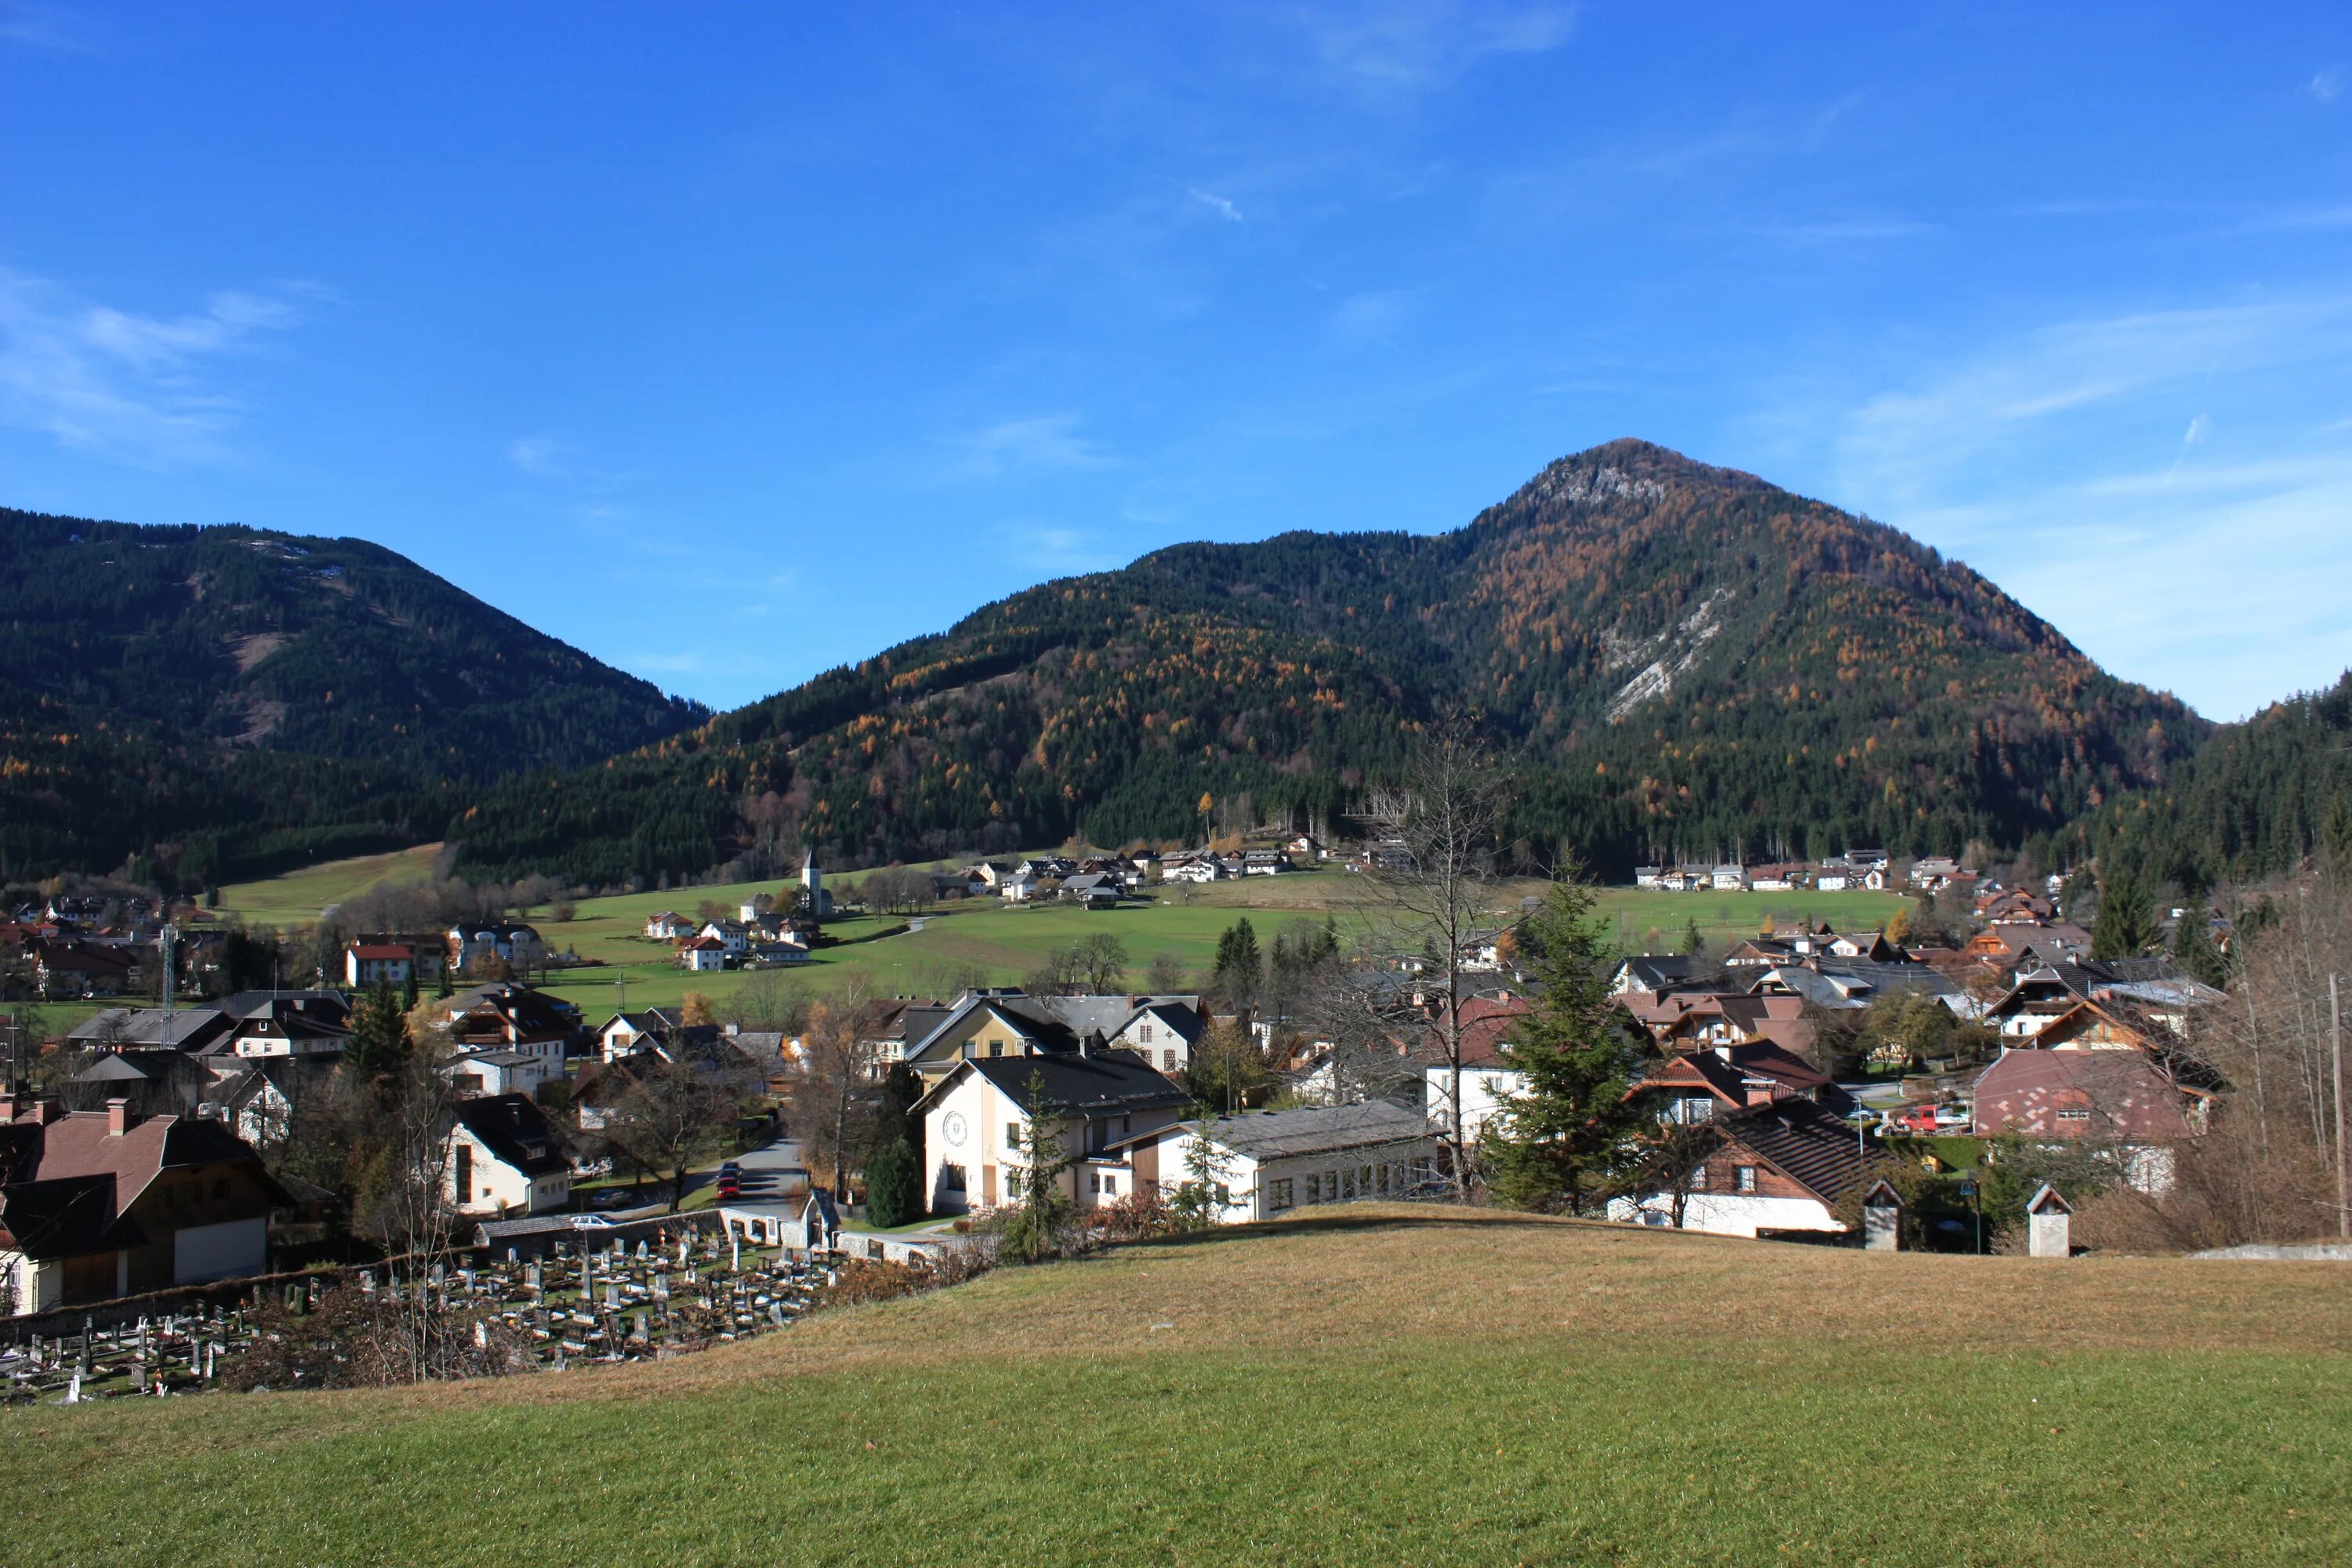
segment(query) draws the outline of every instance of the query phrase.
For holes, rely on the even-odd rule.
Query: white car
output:
[[[1969,1108],[1958,1105],[1940,1105],[1936,1108],[1934,1121],[1938,1129],[1967,1129],[1972,1124],[1972,1114]]]
[[[604,1215],[593,1214],[581,1214],[568,1216],[572,1227],[580,1229],[597,1229],[611,1228],[614,1223]]]

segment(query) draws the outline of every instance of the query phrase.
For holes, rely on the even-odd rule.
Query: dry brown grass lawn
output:
[[[1779,1359],[1903,1345],[2027,1357],[2077,1352],[2352,1352],[2352,1269],[2341,1264],[2086,1258],[2067,1261],[1912,1254],[1885,1255],[1423,1205],[1341,1205],[1202,1237],[1121,1247],[1079,1262],[994,1273],[945,1292],[824,1314],[792,1331],[679,1361],[353,1398],[436,1405],[448,1401],[625,1399],[887,1363],[896,1367],[1081,1354],[1283,1352],[1344,1353],[1419,1337],[1575,1355],[1646,1337],[1733,1339],[1754,1354]]]
[[[0,1560],[107,1563],[510,1562],[518,1553],[616,1563],[1502,1563],[1506,1562],[2303,1564],[2352,1554],[2351,1405],[2352,1271],[2342,1265],[1873,1255],[1439,1208],[1359,1205],[985,1278],[940,1293],[829,1313],[785,1332],[674,1362],[414,1390],[137,1401],[0,1415]]]

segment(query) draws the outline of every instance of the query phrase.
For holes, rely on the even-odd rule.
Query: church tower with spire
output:
[[[807,850],[802,873],[804,910],[811,919],[823,920],[831,914],[828,900],[823,889],[821,871],[812,845]]]

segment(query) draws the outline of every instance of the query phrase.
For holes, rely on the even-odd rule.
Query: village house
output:
[[[1650,1069],[1631,1094],[1656,1102],[1659,1121],[1687,1126],[1793,1098],[1821,1102],[1827,1097],[1845,1103],[1830,1079],[1801,1058],[1769,1042],[1674,1050]]]
[[[459,994],[450,1002],[448,1037],[461,1058],[485,1054],[528,1058],[529,1065],[502,1060],[488,1065],[475,1075],[484,1082],[495,1081],[509,1089],[529,1091],[562,1076],[570,1042],[581,1030],[577,1009],[572,1005],[515,983],[494,983]]]
[[[1751,1237],[1779,1232],[1837,1232],[1845,1229],[1834,1212],[1863,1170],[1866,1155],[1854,1131],[1829,1110],[1807,1099],[1790,1097],[1706,1121],[1699,1147],[1681,1168],[1609,1202],[1608,1216],[1615,1220]]]
[[[350,1002],[336,992],[262,992],[240,994],[224,1000],[223,1008],[232,1017],[231,1039],[233,1055],[247,1058],[339,1056],[349,1041]]]
[[[105,1050],[162,1049],[193,1055],[208,1054],[216,1042],[226,1047],[236,1022],[218,1004],[176,1007],[168,1013],[160,1008],[110,1007],[94,1014],[68,1032],[67,1039],[70,1048]]]
[[[353,989],[371,989],[380,986],[401,990],[408,985],[416,973],[414,952],[403,945],[352,943],[345,950],[345,983]]]
[[[466,921],[452,927],[446,934],[448,962],[456,971],[470,973],[493,958],[520,972],[542,965],[546,958],[546,947],[538,931],[525,922],[501,921]]]
[[[527,1094],[507,1093],[457,1101],[452,1108],[444,1161],[444,1189],[449,1202],[463,1215],[495,1218],[548,1213],[569,1205],[572,1171],[551,1122]]]
[[[1202,1178],[1213,1184],[1215,1202],[1209,1214],[1219,1224],[1263,1220],[1305,1205],[1404,1196],[1428,1179],[1434,1167],[1438,1144],[1424,1119],[1390,1103],[1374,1101],[1343,1106],[1248,1111],[1200,1122],[1177,1122],[1132,1136],[1110,1151],[1126,1155],[1137,1182],[1171,1199],[1187,1184]]]
[[[1622,995],[1630,992],[1663,993],[1692,980],[1697,973],[1698,960],[1688,956],[1643,954],[1622,959],[1612,974],[1610,988],[1613,994]]]
[[[37,940],[30,947],[37,994],[45,998],[90,998],[121,994],[131,984],[136,973],[136,962],[131,953],[123,949],[81,939]]]
[[[390,984],[404,984],[408,977],[420,985],[438,982],[446,967],[447,945],[445,937],[436,933],[413,933],[378,931],[356,933],[353,945],[373,948],[398,948],[406,954],[410,962],[409,974],[404,980]]]
[[[1972,1092],[1970,1131],[1980,1137],[2013,1131],[2032,1137],[2088,1141],[2110,1146],[2128,1185],[2156,1196],[2170,1190],[2175,1176],[2174,1150],[2183,1141],[2204,1131],[2214,1092],[2210,1086],[2190,1082],[2156,1058],[2138,1050],[2049,1050],[2007,1049],[1976,1079]]]
[[[925,1121],[925,1190],[934,1215],[984,1211],[1019,1202],[1027,1165],[1028,1106],[1033,1080],[1074,1163],[1059,1179],[1081,1209],[1118,1201],[1134,1192],[1135,1168],[1116,1146],[1177,1120],[1189,1101],[1184,1092],[1129,1052],[1091,1049],[1066,1053],[962,1058],[912,1108]]]
[[[692,973],[706,973],[720,971],[727,967],[729,956],[727,946],[722,940],[706,932],[693,937],[679,946],[676,962],[679,967]]]
[[[186,1284],[267,1272],[269,1215],[293,1201],[268,1173],[257,1153],[219,1122],[187,1117],[140,1118],[120,1099],[101,1111],[63,1112],[55,1102],[0,1095],[0,1306],[18,1315]]]
[[[937,1014],[927,1034],[908,1039],[903,1058],[928,1081],[936,1082],[963,1059],[1076,1053],[1081,1050],[1132,1049],[1140,1060],[1167,1071],[1180,1071],[1190,1062],[1192,1048],[1206,1026],[1194,996],[1118,994],[1088,996],[1029,996],[1013,989],[965,994],[953,1006]]]
[[[1261,848],[1247,850],[1243,856],[1243,872],[1244,876],[1273,875],[1287,872],[1294,868],[1287,854],[1280,849]]]
[[[677,911],[662,911],[647,917],[643,932],[646,939],[663,942],[677,942],[693,934],[697,928],[696,922]]]
[[[1429,1128],[1442,1133],[1457,1133],[1465,1142],[1477,1141],[1488,1121],[1525,1088],[1525,1073],[1507,1066],[1502,1057],[1532,1009],[1526,998],[1475,996],[1465,1000],[1461,1008],[1461,1104],[1458,1113],[1454,1102],[1454,1079],[1439,1025],[1432,1023],[1417,1054],[1423,1079],[1423,1121]]]

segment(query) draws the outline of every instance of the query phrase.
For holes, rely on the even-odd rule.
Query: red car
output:
[[[1908,1107],[1892,1119],[1890,1125],[1895,1130],[1906,1132],[1931,1134],[1937,1131],[1937,1108],[1931,1105],[1921,1104]]]

